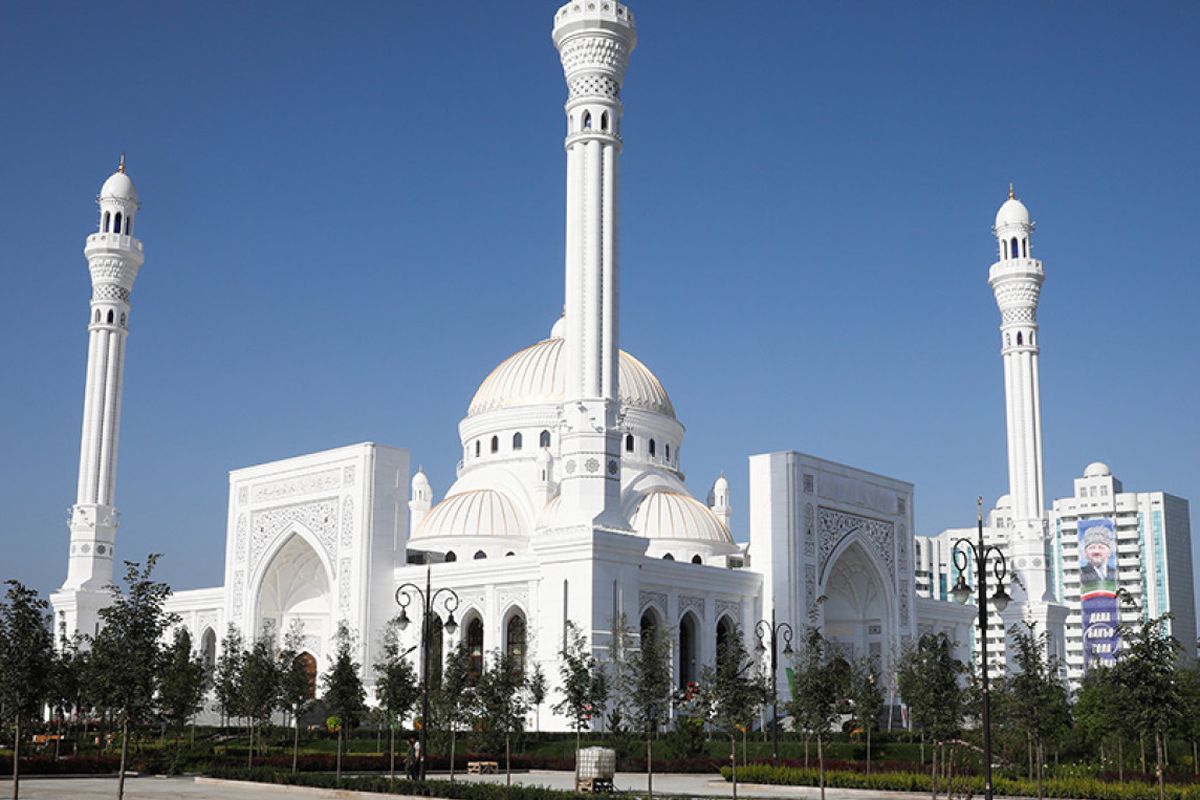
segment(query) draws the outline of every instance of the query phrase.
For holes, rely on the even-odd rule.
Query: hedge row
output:
[[[1157,785],[1143,782],[1112,782],[1092,777],[1046,779],[1043,790],[1045,797],[1096,800],[1158,800]],[[890,791],[931,792],[931,778],[928,773],[908,772],[875,772],[869,775],[852,771],[826,769],[825,782],[829,787]],[[820,780],[816,768],[774,767],[756,764],[738,768],[738,782],[783,785],[816,786]],[[996,795],[1037,796],[1036,782],[996,777],[993,782]],[[1168,784],[1165,793],[1166,800],[1200,800],[1200,786]],[[969,787],[976,796],[983,792],[983,782],[980,776],[954,776],[955,787]],[[726,781],[731,780],[731,769],[723,766],[721,772]]]
[[[120,762],[119,756],[80,756],[68,758],[56,759],[52,756],[27,756],[22,755],[21,760],[21,771],[23,775],[94,775],[115,773],[119,770]],[[10,776],[12,772],[12,755],[0,755],[0,776]],[[137,769],[136,765],[131,764],[131,769]]]
[[[519,785],[508,786],[498,783],[451,782],[442,780],[414,781],[403,779],[391,781],[381,776],[343,777],[340,782],[332,774],[293,773],[261,768],[216,768],[207,772],[210,777],[221,779],[382,793],[388,793],[459,800],[569,800],[573,798],[590,798],[594,795]]]

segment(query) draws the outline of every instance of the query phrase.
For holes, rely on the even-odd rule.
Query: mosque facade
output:
[[[567,83],[564,311],[542,339],[504,359],[481,383],[458,427],[461,451],[456,480],[440,499],[405,449],[367,442],[231,471],[222,586],[175,592],[169,604],[210,662],[231,624],[249,637],[301,628],[305,658],[319,674],[329,666],[335,629],[343,622],[357,634],[357,655],[371,684],[385,628],[408,596],[406,645],[419,646],[421,602],[407,586],[447,588],[435,604],[429,650],[433,663],[464,641],[479,667],[496,651],[515,653],[527,667],[537,661],[554,686],[569,625],[577,626],[598,659],[609,659],[614,627],[623,619],[635,633],[653,625],[670,632],[672,668],[678,686],[699,679],[704,666],[714,664],[719,639],[738,630],[753,653],[757,621],[771,618],[791,624],[798,638],[809,625],[820,629],[850,657],[872,657],[890,684],[894,661],[920,630],[942,631],[966,643],[973,611],[915,594],[912,484],[794,451],[750,457],[749,542],[734,541],[728,481],[718,476],[703,500],[689,493],[681,467],[685,430],[670,395],[653,371],[620,346],[619,175],[623,144],[621,88],[637,36],[633,11],[611,0],[565,4],[554,15],[553,36]],[[61,631],[94,633],[110,581],[118,520],[114,499],[121,382],[133,282],[143,260],[143,244],[133,236],[139,197],[123,166],[99,192],[100,220],[85,249],[94,285],[88,320],[89,352],[78,496],[72,511],[68,577],[52,601]],[[567,722],[541,713],[542,726],[563,728]]]

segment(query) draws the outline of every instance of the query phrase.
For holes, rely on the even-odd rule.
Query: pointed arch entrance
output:
[[[838,646],[843,657],[849,660],[869,656],[874,660],[881,674],[887,674],[889,650],[888,644],[893,635],[893,615],[886,579],[875,561],[858,541],[852,541],[835,558],[826,575],[824,590],[823,617],[823,635]]]
[[[254,635],[267,625],[281,637],[296,621],[303,629],[305,650],[318,661],[328,653],[327,643],[332,633],[331,597],[330,580],[321,558],[304,537],[294,532],[275,553],[265,569],[259,585],[256,607],[255,630],[249,634]]]

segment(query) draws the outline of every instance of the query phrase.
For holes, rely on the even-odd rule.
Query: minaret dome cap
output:
[[[1030,213],[1024,204],[1013,196],[1010,189],[1010,196],[1003,204],[998,211],[995,220],[995,227],[998,229],[1011,226],[1018,226],[1031,227]]]
[[[121,169],[114,173],[105,181],[100,190],[99,199],[115,199],[139,204],[139,197],[136,189],[130,177],[125,173],[122,165]]]
[[[412,480],[411,485],[414,490],[421,488],[430,488],[430,483],[426,475],[421,467],[419,467]]]

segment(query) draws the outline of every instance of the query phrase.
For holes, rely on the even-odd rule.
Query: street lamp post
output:
[[[422,611],[420,645],[422,653],[422,710],[420,740],[419,778],[425,780],[425,767],[427,755],[427,732],[429,724],[430,666],[429,640],[432,631],[433,611],[436,602],[440,598],[448,616],[444,625],[444,631],[452,636],[458,627],[453,613],[459,606],[458,593],[446,586],[433,591],[431,585],[431,567],[428,555],[426,555],[426,580],[424,590],[413,582],[406,582],[398,587],[395,594],[396,602],[401,608],[398,624],[401,630],[405,630],[410,621],[406,610],[412,600],[413,593],[421,599]]]
[[[772,707],[772,766],[778,766],[778,729],[777,660],[778,642],[781,637],[784,642],[783,656],[791,656],[793,652],[791,645],[793,630],[790,624],[786,622],[776,623],[775,612],[773,607],[770,620],[760,619],[754,627],[758,640],[757,650],[761,655],[767,651],[766,639],[769,639]]]
[[[982,496],[978,500],[978,528],[977,543],[972,543],[968,538],[961,538],[955,541],[952,548],[953,559],[958,572],[958,579],[952,591],[953,598],[964,604],[970,599],[971,590],[965,579],[969,558],[968,553],[975,558],[977,573],[977,596],[981,649],[981,669],[984,775],[985,781],[984,794],[985,800],[993,800],[988,649],[987,645],[988,633],[987,562],[992,558],[996,589],[991,599],[998,613],[1002,613],[1011,599],[1004,588],[1003,583],[1007,570],[1006,557],[996,545],[985,545],[983,532],[982,509]]]

